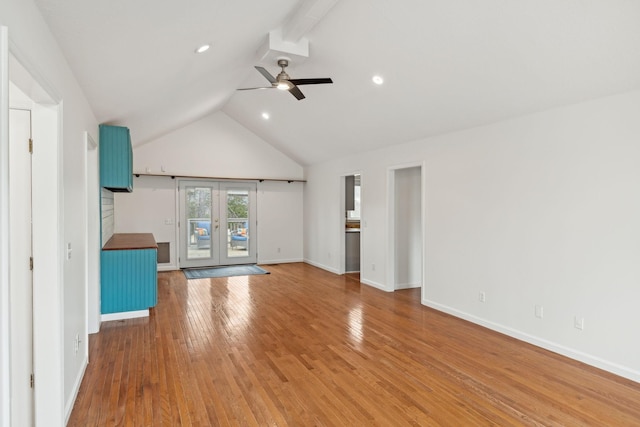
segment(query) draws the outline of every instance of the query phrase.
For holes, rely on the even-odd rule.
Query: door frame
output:
[[[396,172],[403,169],[416,168],[420,168],[421,220],[420,218],[421,228],[422,262],[421,273],[421,299],[423,299],[426,291],[426,265],[424,261],[424,256],[426,249],[426,199],[425,195],[426,183],[426,162],[412,162],[399,165],[387,167],[387,260],[386,279],[385,290],[392,292],[396,290],[397,267],[396,264],[396,231],[395,227],[396,221]]]
[[[38,69],[13,45],[8,53],[8,79],[24,92],[33,101],[32,114],[32,132],[34,143],[34,151],[32,157],[32,169],[33,255],[34,259],[33,282],[33,304],[34,374],[36,385],[34,389],[34,423],[38,425],[65,420],[64,405],[64,361],[63,332],[64,328],[63,285],[64,256],[62,252],[64,231],[63,213],[62,150],[62,100],[51,86],[47,85],[41,74],[31,71]],[[8,92],[2,94],[2,105],[6,99],[8,109],[9,96]]]
[[[363,174],[359,169],[358,171],[347,173],[340,175],[340,204],[339,202],[340,224],[339,251],[338,274],[342,275],[347,273],[346,268],[346,215],[346,177],[360,175],[360,193],[361,197],[360,230],[359,236],[360,244],[360,262],[359,271],[362,275],[362,267],[363,251],[362,238],[364,229],[362,195],[362,190]]]
[[[11,415],[10,384],[10,357],[9,312],[9,238],[9,174],[8,170],[9,160],[9,132],[8,128],[9,118],[9,91],[8,58],[9,54],[8,41],[8,28],[0,25],[0,425],[10,425]]]
[[[85,258],[85,291],[86,303],[87,335],[99,332],[101,323],[100,302],[100,241],[101,217],[100,206],[99,163],[98,144],[88,131],[84,131],[84,138],[85,143],[84,164],[83,201],[85,224],[85,247],[87,251]],[[89,355],[88,340],[84,340],[85,354]]]

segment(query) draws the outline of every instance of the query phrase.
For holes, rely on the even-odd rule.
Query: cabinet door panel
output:
[[[129,129],[125,127],[104,125],[100,125],[100,178],[101,186],[112,191],[127,192],[132,191],[133,181],[133,162],[132,149]]]
[[[139,249],[135,250],[102,250],[101,277],[101,314],[143,310],[155,306],[157,302],[157,251],[153,249]]]

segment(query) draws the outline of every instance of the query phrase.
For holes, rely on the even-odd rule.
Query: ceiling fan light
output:
[[[276,87],[280,90],[288,90],[292,88],[293,86],[293,84],[288,81],[281,81],[277,83]]]

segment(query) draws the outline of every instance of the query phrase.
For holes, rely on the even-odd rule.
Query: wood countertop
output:
[[[152,233],[115,233],[103,247],[102,250],[124,250],[147,249],[157,249],[157,244]]]

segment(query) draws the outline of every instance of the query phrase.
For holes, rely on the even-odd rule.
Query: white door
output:
[[[252,264],[257,262],[256,215],[256,184],[252,182],[220,182],[208,180],[179,180],[179,193],[180,217],[179,228],[180,255],[179,264],[181,268],[200,267],[239,264]]]
[[[11,425],[22,426],[33,426],[33,409],[34,399],[31,378],[33,371],[33,281],[31,265],[32,250],[31,163],[30,143],[31,135],[31,110],[10,109],[9,165],[10,183],[9,193],[10,201],[9,221],[10,225],[9,252],[10,268],[11,372]]]

